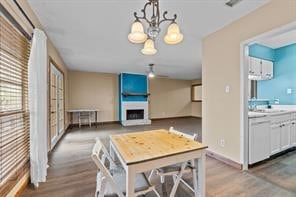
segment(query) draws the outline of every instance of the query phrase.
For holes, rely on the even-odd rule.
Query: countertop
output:
[[[249,111],[248,114],[249,119],[252,118],[257,118],[270,116],[274,116],[287,114],[292,113],[296,113],[296,109],[278,109],[276,110],[281,110],[283,111],[267,112],[263,112]]]

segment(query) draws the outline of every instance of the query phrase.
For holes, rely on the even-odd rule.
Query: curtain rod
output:
[[[22,8],[17,1],[18,0],[14,0],[14,2],[22,13],[27,20],[29,22],[33,29],[35,29],[35,27],[33,23],[25,12]]]
[[[0,11],[14,26],[29,40],[31,40],[32,36],[27,33],[24,29],[15,19],[5,8],[1,3],[0,6]]]

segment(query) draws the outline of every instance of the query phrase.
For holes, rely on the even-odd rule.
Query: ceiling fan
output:
[[[149,69],[147,73],[147,74],[149,78],[153,78],[157,77],[158,78],[170,78],[168,76],[162,75],[156,75],[154,69],[155,64],[151,63],[150,65],[149,63]]]

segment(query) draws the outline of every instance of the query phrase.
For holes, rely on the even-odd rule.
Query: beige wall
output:
[[[118,74],[93,73],[89,72],[73,71],[69,71],[69,99],[70,97],[69,107],[70,109],[87,108],[94,108],[100,110],[99,117],[98,121],[118,121]]]
[[[99,121],[118,121],[118,74],[95,73],[76,71],[69,71],[69,109],[84,108],[96,108],[101,110],[99,117]],[[149,90],[151,94],[150,99],[150,118],[162,118],[184,116],[191,116],[193,111],[196,114],[200,113],[198,108],[192,111],[191,92],[191,87],[192,81],[186,80],[179,80],[159,78],[156,78],[149,81]]]
[[[151,94],[150,99],[150,118],[161,118],[174,117],[187,116],[191,116],[192,112],[191,105],[191,81],[187,80],[178,80],[162,78],[154,78],[149,81],[149,90]]]
[[[200,117],[201,119],[202,115],[202,102],[192,102],[192,116],[196,117]],[[192,85],[197,84],[201,84],[202,82],[202,80],[200,79],[196,80],[194,80],[192,81]]]
[[[296,0],[271,0],[269,3],[246,16],[203,39],[202,73],[203,79],[203,139],[212,151],[225,156],[235,161],[240,162],[240,43],[259,34],[270,31],[273,29],[292,22],[296,20]],[[225,147],[220,147],[217,142],[221,139],[225,139]],[[229,94],[223,93],[226,85],[230,86],[231,90]]]

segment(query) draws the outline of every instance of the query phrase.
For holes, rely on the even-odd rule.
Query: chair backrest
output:
[[[103,144],[99,138],[95,138],[96,142],[93,148],[91,158],[92,156],[93,161],[94,161],[98,168],[103,174],[105,176],[112,179],[112,177],[109,170],[106,166],[106,159],[108,160],[110,165],[114,165],[115,167],[115,164],[111,157],[106,148]]]
[[[199,134],[195,133],[192,135],[181,132],[174,129],[174,127],[170,127],[169,130],[171,132],[176,134],[177,135],[178,135],[182,136],[191,140],[197,141],[198,135]]]
[[[96,142],[93,148],[91,157],[97,166],[99,171],[100,171],[102,177],[105,177],[111,186],[112,190],[117,193],[118,196],[120,197],[124,197],[123,193],[118,189],[118,187],[113,179],[113,178],[110,172],[105,163],[106,159],[109,161],[110,166],[116,166],[116,165],[108,152],[108,151],[99,138],[96,138]]]

